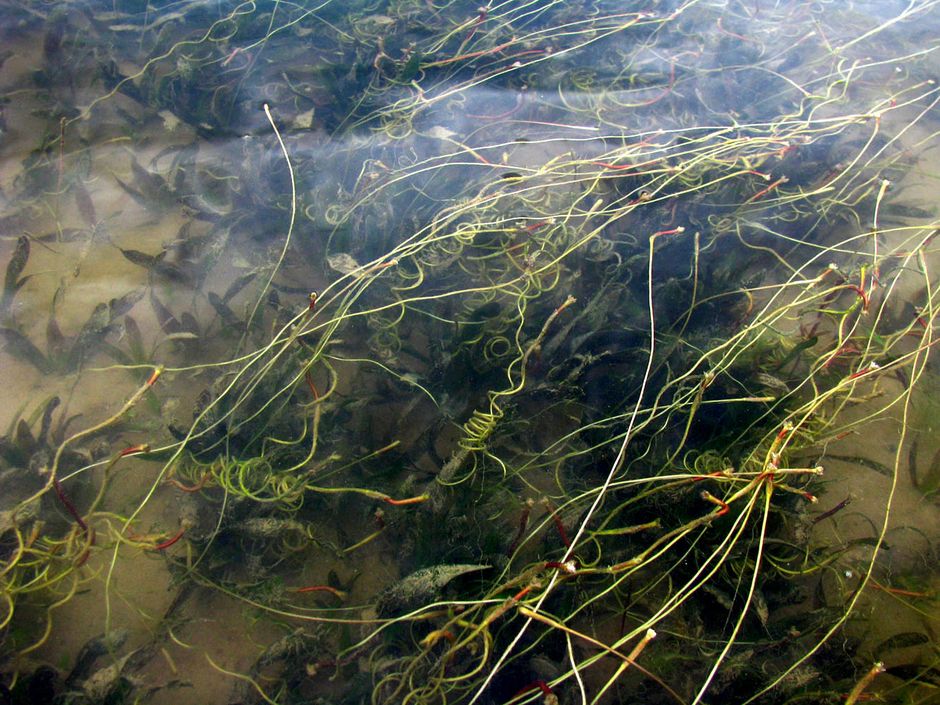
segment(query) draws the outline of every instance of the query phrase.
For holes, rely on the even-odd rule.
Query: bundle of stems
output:
[[[127,511],[110,500],[109,473],[126,451],[63,474],[58,463],[69,446],[125,417],[154,384],[152,376],[111,418],[60,443],[38,492],[15,508],[1,573],[7,630],[18,601],[37,589],[52,594],[45,633],[18,653],[38,650],[53,629],[51,614],[83,584],[89,553],[96,557],[109,623],[119,561],[158,550],[173,577],[251,607],[277,624],[317,631],[319,646],[265,654],[248,673],[223,668],[264,702],[298,702],[292,672],[302,660],[309,675],[301,690],[360,663],[374,703],[616,702],[643,696],[646,702],[754,702],[821,689],[862,694],[850,666],[825,672],[817,661],[859,607],[883,546],[919,386],[927,373],[937,318],[936,217],[905,204],[905,191],[925,168],[915,155],[933,144],[940,87],[920,74],[936,47],[907,52],[892,40],[932,12],[935,1],[914,0],[894,17],[874,23],[851,3],[818,16],[803,4],[668,2],[669,10],[612,10],[607,3],[491,3],[470,13],[461,4],[395,1],[333,17],[331,7],[241,5],[198,33],[181,36],[158,20],[134,18],[134,35],[151,56],[61,124],[60,138],[139,90],[202,130],[225,130],[239,114],[260,134],[207,174],[183,164],[170,195],[205,209],[186,189],[192,173],[248,204],[217,217],[209,233],[256,264],[215,295],[206,329],[225,341],[226,352],[193,361],[180,331],[154,355],[171,389],[204,385],[190,422],[163,425],[142,454],[160,464]],[[839,574],[851,546],[823,546],[807,540],[829,448],[887,420],[896,422],[889,486],[855,584],[840,603],[798,614],[806,587]],[[14,516],[56,492],[75,523],[55,536]],[[168,492],[199,507],[175,529],[146,535],[142,521]],[[334,577],[397,556],[396,575],[366,594]],[[106,464],[94,501],[77,510],[62,488]],[[320,38],[317,75],[285,38],[296,34]],[[247,112],[244,91],[257,80],[268,86],[262,111]],[[274,224],[278,241],[259,257],[256,230]],[[152,290],[169,265],[122,253],[148,265]],[[328,109],[320,95],[342,88],[348,94],[341,109]],[[251,556],[250,572],[231,565],[244,552]],[[155,304],[164,332],[174,315]],[[200,282],[220,263],[207,256]],[[309,607],[310,592],[332,601]],[[310,573],[315,585],[288,587]]]

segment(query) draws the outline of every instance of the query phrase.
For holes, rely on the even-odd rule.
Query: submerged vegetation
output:
[[[936,590],[931,529],[902,522],[905,550],[888,540],[897,485],[907,476],[928,507],[940,488],[927,393],[937,318],[936,236],[936,1],[830,3],[673,1],[465,3],[422,1],[286,3],[0,2],[4,126],[2,363],[25,402],[11,403],[0,447],[0,646],[4,702],[399,703],[850,703],[878,694],[923,703],[937,688]],[[903,605],[903,630],[865,639],[879,593]],[[830,463],[843,464],[870,490],[867,505],[827,492]],[[874,435],[889,454],[868,458]]]

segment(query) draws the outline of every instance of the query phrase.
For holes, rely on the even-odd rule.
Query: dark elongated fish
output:
[[[72,688],[89,677],[92,673],[95,663],[99,658],[115,651],[123,646],[128,636],[128,632],[122,628],[106,634],[102,634],[86,642],[77,655],[73,669],[66,678],[66,687]]]

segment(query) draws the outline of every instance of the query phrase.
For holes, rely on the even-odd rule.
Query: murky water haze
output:
[[[409,1],[364,3],[0,3],[0,265],[6,266],[0,314],[0,417],[1,703],[512,702],[858,702],[876,692],[888,702],[929,702],[936,692],[940,445],[936,431],[937,203],[940,9],[935,2],[596,2],[444,3]]]

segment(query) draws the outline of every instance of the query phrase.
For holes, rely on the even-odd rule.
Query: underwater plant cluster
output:
[[[840,3],[682,0],[472,3],[443,0],[50,3],[0,0],[0,257],[6,264],[0,308],[0,363],[9,382],[0,454],[0,703],[491,704],[929,702],[937,686],[936,510],[940,454],[932,429],[937,288],[937,0]]]

